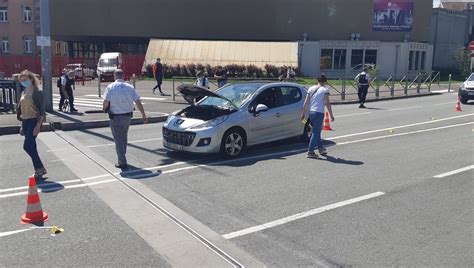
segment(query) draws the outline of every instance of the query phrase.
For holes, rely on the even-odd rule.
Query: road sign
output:
[[[474,41],[471,41],[468,46],[468,47],[470,51],[474,51]]]
[[[43,47],[44,46],[49,46],[47,47],[51,46],[51,40],[50,36],[37,36],[36,39],[37,46]]]

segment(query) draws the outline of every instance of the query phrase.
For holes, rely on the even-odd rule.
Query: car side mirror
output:
[[[262,112],[265,112],[269,110],[268,106],[267,106],[263,104],[258,104],[255,109],[255,114],[258,114]]]

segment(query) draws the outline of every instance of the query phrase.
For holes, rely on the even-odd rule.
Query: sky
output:
[[[440,1],[438,0],[433,0],[433,5],[434,7],[438,7]]]

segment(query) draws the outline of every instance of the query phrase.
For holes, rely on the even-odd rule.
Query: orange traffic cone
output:
[[[328,112],[326,112],[324,121],[323,130],[327,131],[331,131],[333,130],[330,125],[330,122]]]
[[[461,112],[462,111],[461,106],[460,99],[458,98],[455,108],[455,111]]]
[[[21,224],[35,223],[39,223],[44,222],[48,220],[48,215],[42,211],[42,208],[36,185],[36,180],[34,176],[29,176],[29,187],[27,201],[27,207],[26,212],[21,218]]]

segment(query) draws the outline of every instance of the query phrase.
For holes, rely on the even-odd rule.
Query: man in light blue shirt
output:
[[[118,156],[118,162],[115,166],[121,169],[127,169],[128,167],[126,156],[127,143],[128,139],[128,131],[133,115],[134,102],[141,113],[145,124],[148,121],[139,95],[133,86],[124,81],[124,72],[118,68],[114,73],[115,82],[111,83],[105,90],[103,98],[103,109],[109,113],[111,131],[113,135],[117,154]]]

